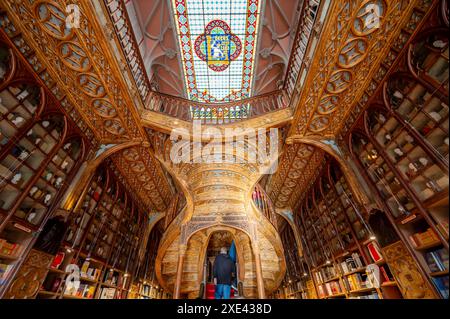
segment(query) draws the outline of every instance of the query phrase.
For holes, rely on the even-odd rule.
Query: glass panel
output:
[[[176,20],[178,38],[183,57],[183,63],[186,87],[188,98],[195,101],[208,102],[217,102],[238,100],[251,96],[255,50],[257,44],[260,7],[260,0],[172,0],[175,22]]]

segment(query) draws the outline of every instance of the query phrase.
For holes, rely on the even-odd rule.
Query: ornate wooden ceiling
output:
[[[145,141],[146,137],[134,104],[134,96],[123,77],[124,70],[113,57],[104,29],[100,26],[90,1],[34,1],[3,1],[3,6],[6,6],[11,25],[7,26],[14,31],[8,35],[14,39],[15,33],[21,33],[27,47],[36,52],[37,63],[44,66],[52,80],[56,82],[59,94],[77,109],[82,118],[81,120],[90,127],[98,144],[119,143],[131,140]],[[171,190],[158,162],[153,158],[148,147],[138,147],[128,150],[134,154],[131,160],[127,158],[125,151],[113,156],[113,161],[135,189],[142,201],[150,208],[165,210],[171,198]],[[80,7],[80,28],[69,28],[66,24],[66,7],[72,3]],[[136,168],[144,165],[142,171]]]
[[[142,123],[141,114],[147,93],[140,88],[122,49],[105,6],[88,1],[74,0],[47,1],[4,0],[1,5],[7,9],[9,21],[3,19],[2,26],[19,49],[27,56],[27,51],[34,51],[34,58],[29,60],[46,84],[56,84],[48,88],[61,100],[75,108],[81,119],[75,119],[80,126],[88,126],[97,144],[118,143],[133,140],[141,142],[141,146],[117,153],[111,158],[145,204],[161,211],[167,207],[172,195],[170,187],[159,163],[153,155]],[[410,37],[433,1],[429,0],[344,0],[331,2],[314,55],[304,59],[307,73],[303,81],[297,81],[297,102],[292,109],[296,111],[287,136],[321,135],[333,138],[339,136],[342,129],[347,130],[346,120],[350,115],[351,122],[362,109],[376,88],[378,83],[392,64],[399,49]],[[285,145],[280,162],[279,171],[271,177],[267,189],[277,207],[294,206],[299,199],[323,160],[324,152],[316,148],[303,145]],[[78,5],[81,13],[80,28],[67,28],[65,21],[67,14],[64,8],[70,4]],[[363,22],[373,5],[380,9],[380,25]],[[168,116],[161,116],[167,128],[177,124]],[[272,16],[283,21],[291,20],[280,11]],[[261,121],[241,122],[237,126],[259,125]]]

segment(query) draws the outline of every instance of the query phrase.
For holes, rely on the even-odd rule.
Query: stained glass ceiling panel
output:
[[[243,99],[251,96],[252,88],[254,61],[258,35],[260,4],[262,0],[172,0],[173,9],[179,44],[181,51],[186,89],[189,99],[202,102],[225,102]]]

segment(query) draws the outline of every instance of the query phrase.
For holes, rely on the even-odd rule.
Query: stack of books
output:
[[[346,277],[345,276],[345,281],[344,281],[347,285],[348,290],[353,291],[354,291],[367,288],[371,288],[371,284],[369,280],[366,279],[368,278],[363,278],[363,275],[359,273],[355,273]]]
[[[337,280],[335,281],[327,282],[325,285],[327,291],[327,295],[330,296],[330,295],[334,295],[342,293],[342,288]]]
[[[101,269],[93,267],[90,267],[90,265],[89,261],[85,261],[82,266],[81,269],[81,277],[90,279],[95,281],[98,280],[99,277],[101,273]]]
[[[94,296],[95,288],[96,287],[91,285],[85,284],[80,284],[78,288],[78,289],[74,286],[66,286],[64,293],[65,295],[70,296],[76,296],[76,297],[92,299]]]
[[[434,231],[430,228],[429,228],[424,232],[420,233],[416,233],[412,235],[409,236],[411,241],[415,247],[415,248],[419,248],[427,245],[431,245],[439,242],[439,239]]]
[[[4,239],[1,239],[0,237],[0,254],[2,254],[8,256],[15,257],[19,255],[20,254],[21,246],[20,244],[15,243],[11,243]]]

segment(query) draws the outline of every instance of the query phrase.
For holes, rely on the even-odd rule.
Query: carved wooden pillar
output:
[[[174,299],[180,299],[180,293],[182,280],[183,268],[184,259],[186,254],[187,246],[188,245],[182,244],[179,247],[179,251],[177,268],[176,279],[174,289]]]
[[[255,240],[252,243],[252,249],[254,254],[255,260],[256,276],[257,282],[258,298],[261,299],[265,299],[265,293],[264,282],[263,278],[261,261],[260,254],[260,250],[258,245]]]
[[[34,299],[46,277],[50,266],[53,260],[54,256],[48,254],[37,250],[32,249],[28,255],[22,266],[16,275],[4,297],[4,299]]]

